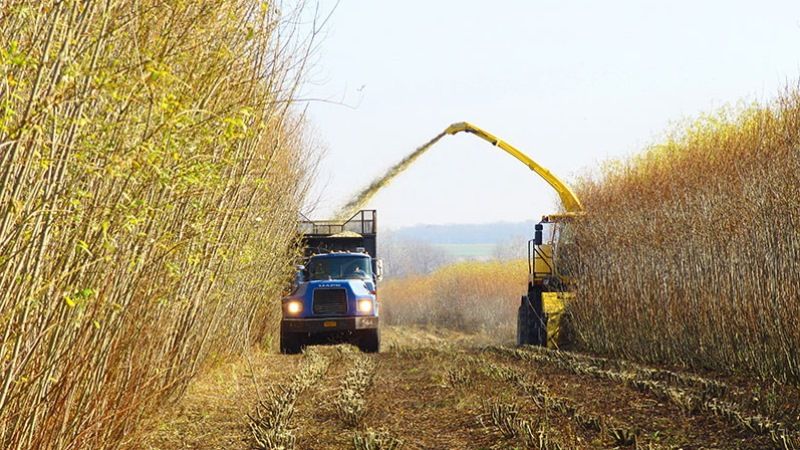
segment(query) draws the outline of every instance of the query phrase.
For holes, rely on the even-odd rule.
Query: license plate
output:
[[[337,322],[335,321],[327,321],[323,322],[323,327],[328,328],[334,328],[337,326]]]

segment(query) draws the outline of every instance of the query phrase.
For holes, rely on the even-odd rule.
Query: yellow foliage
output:
[[[414,276],[388,280],[379,287],[379,297],[382,303],[382,315],[387,323],[394,324],[432,325],[470,332],[483,331],[508,338],[513,336],[516,320],[516,313],[520,298],[525,292],[528,272],[525,260],[503,262],[499,261],[477,261],[463,262],[445,266],[428,275]]]
[[[302,114],[291,107],[313,39],[306,39],[299,17],[307,17],[303,7],[261,9],[252,0],[110,1],[19,0],[0,6],[0,106],[0,302],[0,425],[0,448],[108,448],[134,444],[137,421],[167,401],[176,399],[211,354],[238,353],[257,342],[268,342],[276,328],[279,296],[294,256],[295,224],[306,186],[305,170],[312,160]],[[247,36],[241,30],[249,26],[256,32]],[[26,383],[10,383],[30,376]]]
[[[752,105],[703,117],[673,132],[666,141],[629,160],[605,164],[600,180],[583,179],[575,188],[588,213],[575,225],[576,252],[569,254],[576,268],[577,298],[570,308],[575,337],[585,349],[624,357],[723,370],[740,370],[786,381],[800,381],[800,328],[796,326],[800,311],[797,293],[800,288],[800,190],[800,95],[791,90],[769,105]]]

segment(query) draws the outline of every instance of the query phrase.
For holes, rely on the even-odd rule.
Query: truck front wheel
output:
[[[358,342],[358,346],[361,351],[365,353],[376,353],[380,351],[380,336],[379,329],[369,329],[367,330],[362,330],[359,337]]]
[[[296,333],[286,332],[281,332],[280,337],[280,352],[283,354],[297,354],[301,352],[302,348],[302,340],[300,336]]]

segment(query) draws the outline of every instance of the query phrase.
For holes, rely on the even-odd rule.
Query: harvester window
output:
[[[557,237],[557,243],[572,244],[574,240],[573,236],[572,227],[570,223],[561,223],[557,225],[558,232]]]
[[[570,261],[571,263],[570,255],[574,250],[574,240],[571,223],[559,223],[556,228],[557,231],[554,235],[554,256],[559,275],[565,276],[569,276],[571,273]]]

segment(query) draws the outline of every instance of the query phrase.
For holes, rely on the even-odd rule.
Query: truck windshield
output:
[[[372,274],[370,258],[358,256],[359,257],[332,257],[312,258],[307,265],[307,269],[311,280],[355,279],[372,279]]]

